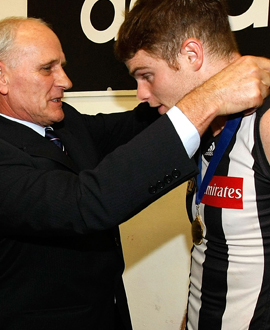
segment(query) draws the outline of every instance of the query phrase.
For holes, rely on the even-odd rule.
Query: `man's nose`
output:
[[[137,97],[140,101],[144,102],[148,102],[149,99],[151,94],[149,90],[145,85],[143,82],[138,82],[137,85]]]
[[[73,84],[72,83],[70,79],[68,77],[63,68],[61,68],[58,74],[56,81],[57,86],[61,87],[65,90],[67,90],[71,88]]]

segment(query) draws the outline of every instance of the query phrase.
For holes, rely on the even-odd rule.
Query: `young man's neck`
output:
[[[225,125],[227,120],[227,116],[219,116],[214,119],[210,125],[212,131],[214,136],[218,135],[223,129]],[[230,64],[236,61],[241,55],[238,53],[233,53],[227,60],[227,58],[224,60],[218,61],[217,66],[218,69],[216,73],[220,72],[222,70],[228,66]]]

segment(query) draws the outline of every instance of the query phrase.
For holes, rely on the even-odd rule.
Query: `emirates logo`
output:
[[[204,194],[202,201],[204,204],[217,207],[224,208],[239,209],[243,209],[243,178],[236,177],[232,177],[214,176],[208,186]]]

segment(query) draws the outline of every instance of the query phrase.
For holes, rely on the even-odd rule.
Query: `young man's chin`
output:
[[[169,109],[169,108],[163,105],[162,105],[158,107],[158,111],[160,115],[162,115],[166,113]]]

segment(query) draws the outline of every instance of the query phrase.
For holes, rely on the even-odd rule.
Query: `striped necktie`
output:
[[[65,148],[60,139],[56,134],[52,128],[50,127],[46,127],[45,130],[45,138],[46,138],[50,141],[54,143],[56,145],[63,151],[66,153],[66,152]]]

